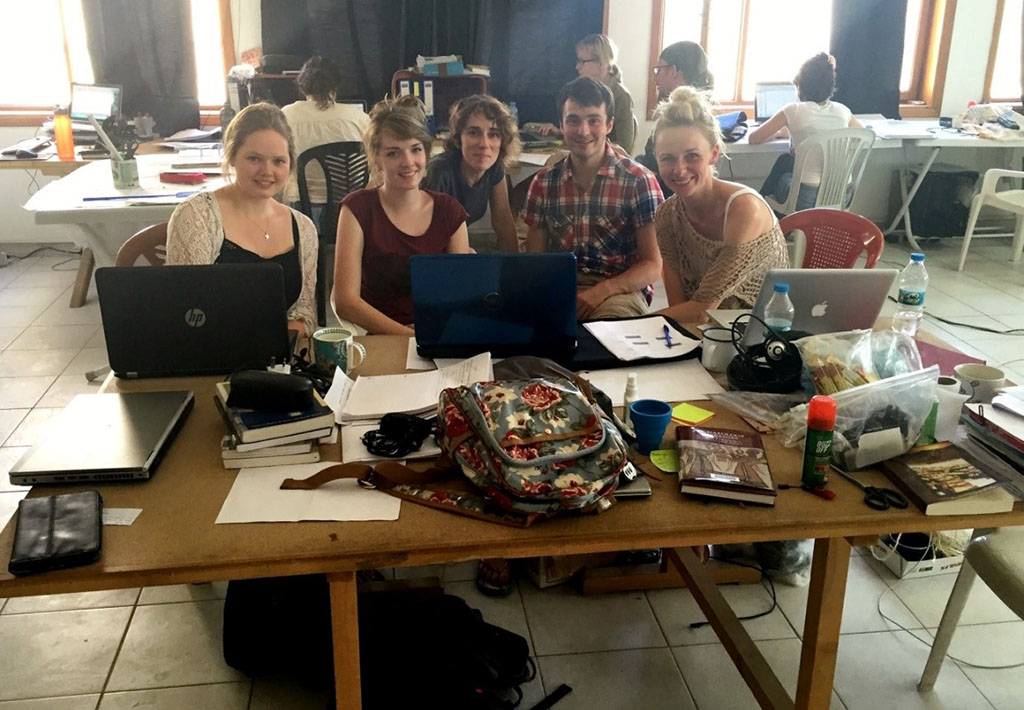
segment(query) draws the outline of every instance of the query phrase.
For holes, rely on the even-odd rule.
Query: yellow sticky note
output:
[[[653,450],[649,455],[651,462],[660,470],[666,472],[679,472],[678,453],[674,450]]]
[[[691,425],[701,424],[711,418],[714,414],[713,412],[688,403],[682,403],[673,408],[671,415],[673,419],[684,424]]]

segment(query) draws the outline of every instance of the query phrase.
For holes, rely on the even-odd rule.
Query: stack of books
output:
[[[314,404],[305,410],[288,412],[264,411],[228,406],[229,382],[219,382],[216,387],[215,403],[226,424],[227,434],[222,440],[222,458],[226,469],[319,462],[320,458],[318,440],[332,436],[335,415],[314,390]]]
[[[1013,387],[995,397],[991,405],[979,404],[965,404],[962,419],[969,437],[976,442],[1014,468],[1017,473],[1024,474],[1024,387]]]

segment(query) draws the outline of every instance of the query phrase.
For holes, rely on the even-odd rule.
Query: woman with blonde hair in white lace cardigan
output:
[[[199,192],[176,207],[168,225],[166,264],[279,263],[284,273],[285,301],[288,305],[288,327],[303,337],[311,335],[316,325],[315,297],[318,245],[317,229],[309,218],[275,200],[275,195],[284,188],[295,168],[295,144],[287,121],[280,108],[259,102],[243,109],[230,124],[224,135],[224,163],[231,176],[227,185],[211,192]]]
[[[672,91],[668,101],[658,107],[654,132],[654,152],[661,176],[675,193],[659,207],[655,222],[657,238],[663,259],[663,277],[669,306],[661,312],[682,322],[699,323],[707,319],[705,310],[716,308],[749,308],[753,306],[768,269],[788,267],[785,239],[775,215],[757,192],[743,185],[718,179],[715,166],[723,151],[720,129],[705,93],[688,86],[681,86]]]

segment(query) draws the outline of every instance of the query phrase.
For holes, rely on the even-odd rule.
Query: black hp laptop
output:
[[[229,373],[244,368],[263,368],[275,363],[287,362],[290,352],[282,268],[276,263],[188,266],[134,267],[107,267],[95,271],[102,321],[111,368],[118,377],[128,378]]]
[[[467,357],[487,351],[498,357],[527,354],[559,359],[571,356],[576,346],[576,259],[572,253],[540,253],[536,254],[462,254],[416,255],[409,258],[416,339],[419,354],[425,357]]]

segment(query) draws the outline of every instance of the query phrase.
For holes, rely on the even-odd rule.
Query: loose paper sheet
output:
[[[102,513],[102,525],[131,526],[142,511],[142,509],[132,508],[103,508]]]
[[[342,463],[370,461],[395,460],[373,455],[366,448],[361,439],[366,432],[380,428],[378,423],[371,424],[346,424],[341,427],[342,451]],[[441,452],[440,447],[434,442],[434,438],[431,434],[424,441],[420,449],[410,454],[405,458],[416,458],[437,457]]]
[[[306,478],[335,463],[322,463],[256,468],[244,468],[240,470],[215,522],[219,524],[265,522],[398,520],[401,500],[380,491],[361,488],[355,479],[344,479],[328,483],[315,490],[280,490],[280,484],[287,478]]]
[[[407,354],[406,369],[413,370],[431,370],[436,369],[434,361],[420,356],[417,351],[417,345],[415,337],[410,337]]]
[[[620,360],[629,361],[645,358],[663,359],[683,355],[695,349],[700,343],[684,335],[661,317],[611,321],[594,321],[583,324],[601,343],[606,348]],[[664,335],[667,328],[668,338]]]
[[[628,367],[604,370],[584,371],[579,373],[592,384],[600,388],[611,398],[613,405],[623,406],[627,374],[631,372],[637,372],[638,398],[651,398],[671,402],[699,400],[707,399],[708,393],[720,393],[724,390],[706,371],[697,359]]]

